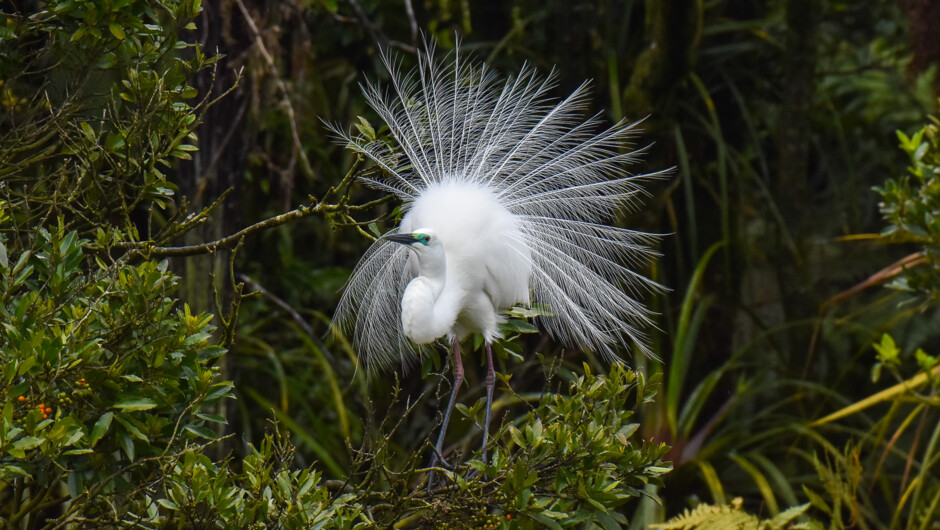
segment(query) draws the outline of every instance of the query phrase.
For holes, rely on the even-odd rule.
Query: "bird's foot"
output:
[[[433,454],[428,468],[433,468],[429,471],[426,492],[430,495],[436,484],[436,476],[434,468],[439,467],[451,470],[455,467],[447,461],[438,447],[432,447]]]
[[[432,447],[433,454],[429,467],[442,467],[453,470],[454,466],[448,462],[442,454],[440,449],[436,447]]]

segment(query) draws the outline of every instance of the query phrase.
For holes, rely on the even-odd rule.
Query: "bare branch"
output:
[[[301,142],[295,116],[294,108],[290,98],[290,93],[280,74],[272,56],[265,46],[261,33],[251,15],[245,6],[242,0],[235,0],[254,37],[255,42],[273,77],[278,88],[282,92],[285,110],[290,123],[294,149],[302,162],[301,167],[308,178],[315,179],[315,174]]]
[[[412,0],[404,0],[405,8],[410,24],[411,32],[411,44],[417,48],[418,42],[418,26],[414,10],[412,3]]]
[[[318,203],[310,206],[303,206],[286,213],[258,222],[231,235],[217,240],[201,244],[177,247],[170,247],[150,246],[150,242],[133,243],[120,245],[116,247],[130,247],[138,254],[147,258],[178,257],[212,253],[222,249],[233,249],[242,238],[253,234],[257,232],[285,224],[316,214],[331,213],[343,209],[342,205]]]
[[[411,54],[417,53],[417,47],[390,39],[371,21],[365,11],[357,0],[347,0],[355,12],[360,23],[367,31],[375,42],[385,47],[389,46],[398,48]]]

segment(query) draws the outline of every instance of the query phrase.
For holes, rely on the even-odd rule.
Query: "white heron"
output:
[[[591,349],[613,362],[625,342],[649,354],[644,330],[652,325],[650,312],[638,298],[661,286],[633,270],[650,260],[657,236],[605,224],[621,209],[635,207],[644,180],[664,174],[633,175],[624,167],[641,153],[629,147],[637,125],[621,122],[600,131],[600,116],[583,117],[589,100],[587,82],[561,101],[550,96],[557,83],[554,72],[543,78],[527,66],[504,82],[485,66],[467,60],[456,51],[442,64],[435,63],[431,47],[419,56],[419,67],[405,74],[396,60],[382,56],[390,75],[390,90],[370,82],[362,86],[369,104],[386,123],[394,143],[340,133],[350,147],[381,167],[381,176],[365,179],[368,185],[398,195],[405,213],[399,227],[375,241],[355,269],[338,306],[337,321],[354,335],[354,345],[363,364],[370,370],[413,365],[434,341],[447,340],[452,347],[454,383],[435,447],[435,461],[442,453],[445,432],[464,374],[459,344],[472,332],[483,335],[487,357],[486,402],[482,455],[485,461],[495,376],[491,344],[499,338],[505,310],[516,304],[540,303],[549,306],[558,316],[542,318],[543,329],[561,342]]]

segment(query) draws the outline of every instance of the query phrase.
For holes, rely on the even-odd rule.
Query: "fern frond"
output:
[[[806,514],[810,503],[792,507],[767,520],[762,520],[742,509],[743,500],[739,497],[732,500],[731,504],[719,505],[702,504],[692,509],[688,509],[683,513],[663,523],[650,525],[650,529],[667,530],[793,530],[799,529],[812,530],[820,530],[824,528],[818,521],[807,521],[794,524],[795,519]]]

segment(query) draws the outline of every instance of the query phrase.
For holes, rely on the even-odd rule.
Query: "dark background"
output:
[[[881,389],[868,376],[875,357],[869,344],[891,330],[904,351],[937,346],[933,313],[902,320],[897,293],[876,287],[836,297],[914,250],[867,237],[884,229],[873,187],[904,172],[908,159],[897,147],[896,130],[912,133],[936,110],[939,8],[928,0],[855,2],[801,0],[451,1],[212,0],[205,3],[194,34],[184,36],[224,55],[214,81],[207,72],[194,85],[203,90],[231,87],[240,71],[238,87],[207,113],[194,162],[179,168],[180,191],[199,207],[232,187],[223,209],[192,240],[212,240],[321,196],[348,171],[353,156],[328,134],[324,121],[347,129],[360,116],[381,125],[364,102],[358,82],[387,79],[378,50],[390,47],[410,66],[423,36],[436,38],[441,57],[461,38],[463,47],[508,77],[526,62],[559,75],[558,98],[590,78],[596,111],[609,121],[645,119],[641,144],[652,144],[637,173],[675,167],[674,176],[655,185],[642,211],[615,220],[626,227],[664,234],[661,259],[647,273],[672,291],[647,302],[661,315],[653,346],[663,364],[623,353],[630,364],[650,371],[666,370],[661,399],[644,411],[643,427],[648,437],[671,444],[676,471],[667,477],[668,510],[673,513],[695,498],[711,501],[743,494],[750,508],[761,510],[760,475],[786,503],[798,500],[801,481],[815,476],[808,458],[815,444],[796,427]],[[314,216],[249,239],[236,259],[237,273],[251,279],[247,289],[264,292],[243,303],[237,338],[226,368],[240,398],[226,413],[239,440],[254,441],[265,430],[270,408],[295,435],[301,462],[329,461],[342,470],[371,423],[400,412],[403,402],[390,400],[395,373],[368,378],[355,368],[354,354],[345,338],[327,333],[329,322],[345,278],[370,242],[355,230]],[[603,371],[603,362],[530,336],[523,342],[530,362],[500,361],[516,392],[538,392],[545,381],[535,351],[562,357],[564,366],[576,372],[585,361]],[[182,296],[201,310],[213,310],[208,270],[223,270],[227,256],[175,261],[186,284]],[[438,404],[433,399],[395,437],[404,449],[415,448],[429,435]],[[482,371],[471,361],[462,401],[468,405],[482,395]],[[459,419],[452,429],[453,443],[474,447],[479,431]],[[437,379],[400,374],[403,396],[415,396]],[[360,218],[387,230],[391,205]],[[844,434],[834,430],[819,435],[840,449]],[[379,195],[357,186],[352,197],[360,203]],[[706,250],[719,241],[726,243],[706,262]],[[508,420],[524,410],[509,409],[496,420]]]

